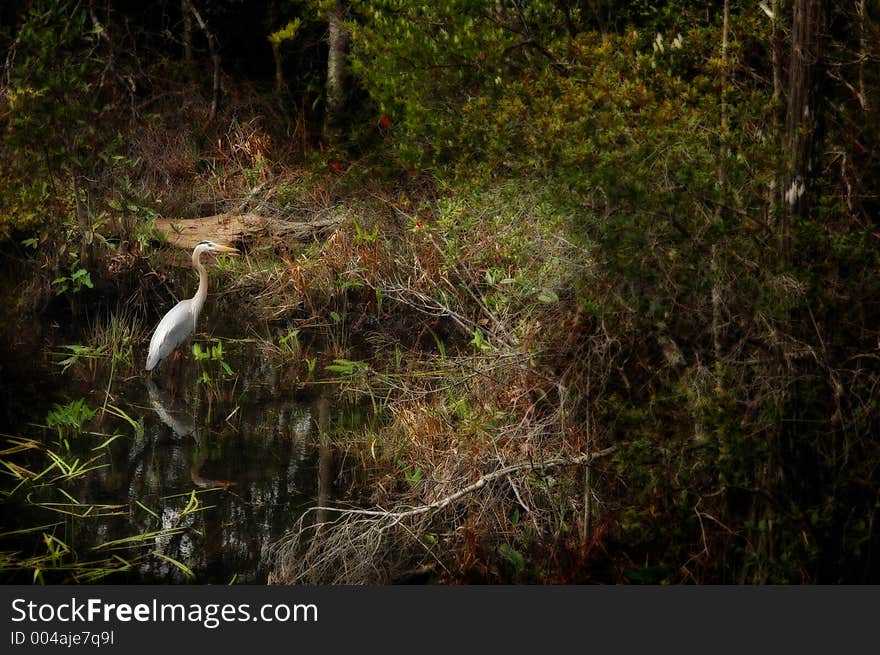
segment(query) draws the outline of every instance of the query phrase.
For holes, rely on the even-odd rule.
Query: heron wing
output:
[[[152,336],[149,348],[146,366],[147,371],[151,370],[170,354],[194,332],[194,319],[191,298],[180,302],[171,309],[161,320]]]

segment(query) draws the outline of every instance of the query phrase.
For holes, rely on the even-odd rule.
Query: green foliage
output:
[[[192,345],[192,352],[195,359],[202,367],[202,373],[200,378],[200,382],[208,384],[213,380],[210,371],[210,366],[217,366],[226,376],[234,376],[234,371],[224,359],[222,341],[216,339],[205,348],[199,343],[195,341]]]
[[[101,109],[100,96],[95,86],[101,63],[92,50],[97,35],[90,24],[85,7],[71,2],[35,2],[16,36],[14,65],[11,70],[5,111],[2,122],[0,193],[0,238],[8,237],[11,231],[30,231],[55,224],[62,219],[75,220],[77,207],[86,200],[82,195],[84,178],[95,171],[96,161],[106,135],[99,130]]]
[[[93,418],[98,409],[91,409],[85,404],[84,399],[79,399],[62,406],[56,404],[53,408],[47,415],[46,420],[47,426],[56,430],[59,437],[67,436],[81,432],[85,424]]]
[[[83,361],[93,361],[105,355],[107,350],[106,346],[95,347],[78,344],[60,346],[67,352],[57,353],[58,359],[57,364],[62,367],[62,372],[66,372],[70,367],[74,366]]]
[[[513,578],[516,579],[522,575],[525,570],[525,560],[521,552],[520,552],[508,544],[504,543],[499,548],[499,554],[509,563],[513,570]]]
[[[370,367],[367,362],[350,360],[338,358],[334,360],[333,364],[325,366],[325,370],[333,372],[343,376],[352,376],[365,373],[369,371]]]
[[[490,351],[493,349],[491,343],[489,343],[484,335],[484,332],[480,329],[474,329],[473,336],[469,343],[476,351]]]
[[[460,0],[452,3],[371,2],[355,3],[363,18],[356,28],[353,67],[383,112],[392,116],[399,153],[403,162],[453,164],[473,175],[473,164],[485,163],[535,174],[543,169],[569,179],[559,167],[579,166],[586,174],[595,164],[611,166],[635,159],[636,152],[623,153],[612,161],[618,146],[641,146],[641,157],[656,155],[657,140],[673,129],[675,137],[688,137],[672,155],[683,156],[690,144],[708,136],[699,132],[700,123],[717,123],[717,25],[693,29],[673,47],[674,33],[664,54],[649,49],[656,33],[628,31],[620,34],[562,29],[563,24],[587,20],[567,15],[556,2],[528,3],[525,7]],[[639,188],[617,174],[626,194]],[[706,114],[707,99],[713,108]]]
[[[428,158],[440,158],[460,145],[458,118],[466,97],[493,96],[494,78],[503,73],[505,48],[513,45],[515,36],[491,21],[489,17],[481,18],[486,3],[472,0],[457,0],[445,3],[354,2],[354,8],[363,19],[354,32],[353,70],[379,105],[380,110],[391,117],[398,135],[407,137],[398,141],[399,155],[406,165]]]
[[[708,19],[718,21],[723,10],[723,0],[612,0],[599,3],[596,12],[601,23],[598,27],[609,27],[620,31],[634,27],[644,31],[651,39],[654,34],[669,31],[673,33],[688,29],[696,23],[700,23]],[[734,11],[746,4],[740,0],[732,0],[731,5]]]
[[[421,467],[417,467],[413,470],[405,469],[404,474],[405,478],[408,484],[412,486],[416,486],[420,482],[424,475],[424,471]]]
[[[279,345],[285,353],[296,356],[300,355],[302,351],[302,348],[299,337],[301,330],[297,329],[292,329],[284,336],[279,339]]]
[[[296,36],[302,24],[302,20],[299,18],[290,21],[282,28],[271,33],[268,37],[269,42],[275,47],[279,46],[286,41],[292,41]]]
[[[78,268],[66,276],[56,278],[52,283],[56,288],[56,294],[61,295],[68,293],[77,293],[84,288],[94,288],[89,272],[82,268]]]
[[[367,232],[355,218],[354,222],[355,232],[355,244],[369,244],[376,243],[379,235],[379,223],[375,224],[371,232]]]
[[[433,5],[365,0],[354,5],[359,18],[355,33],[354,69],[377,105],[392,120],[391,142],[399,165],[428,167],[450,184],[451,194],[437,203],[435,221],[410,220],[412,237],[442,242],[442,274],[454,277],[463,260],[483,268],[482,280],[468,282],[486,308],[502,314],[526,306],[522,299],[565,312],[574,294],[588,344],[568,354],[585,358],[584,368],[621,368],[601,380],[602,396],[589,401],[611,439],[622,446],[611,478],[626,482],[609,493],[621,501],[616,536],[638,563],[624,575],[639,583],[681,580],[683,561],[693,579],[790,582],[817,579],[830,569],[821,558],[841,547],[840,563],[871,542],[866,517],[877,514],[874,502],[838,464],[856,447],[874,462],[876,419],[869,419],[877,374],[851,370],[875,345],[865,319],[880,293],[872,202],[856,198],[852,185],[868,185],[877,159],[867,160],[863,143],[876,143],[876,106],[856,89],[878,89],[875,77],[851,55],[875,47],[846,41],[841,25],[859,26],[874,35],[877,25],[841,6],[833,9],[836,89],[826,112],[834,124],[825,151],[813,166],[815,203],[808,215],[793,218],[791,255],[780,247],[780,225],[786,214],[779,191],[784,163],[784,119],[772,87],[771,22],[756,3],[730,2],[729,44],[722,56],[721,1],[596,3],[589,12],[551,3],[483,3],[464,0]],[[549,261],[535,257],[527,242],[561,224],[583,249],[581,275],[564,278]],[[841,376],[861,380],[847,417]],[[623,353],[612,363],[592,353],[598,342]],[[479,351],[491,346],[478,327],[469,343]],[[526,198],[536,210],[518,215],[511,209]],[[491,196],[504,195],[507,211],[495,209]]]

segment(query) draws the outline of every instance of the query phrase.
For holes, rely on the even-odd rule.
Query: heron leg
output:
[[[172,376],[176,376],[177,371],[180,365],[181,359],[182,361],[182,356],[179,349],[175,349],[171,355],[170,368],[170,372]]]

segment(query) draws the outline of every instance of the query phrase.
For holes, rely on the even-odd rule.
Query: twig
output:
[[[6,95],[11,84],[11,78],[15,57],[20,36],[18,35],[7,51],[7,55],[4,63],[2,80],[0,80],[0,96]]]

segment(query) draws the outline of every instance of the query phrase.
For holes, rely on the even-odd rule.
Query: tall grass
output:
[[[186,497],[162,499],[172,506],[180,506],[171,524],[157,512],[137,500],[120,503],[95,502],[89,490],[99,483],[111,465],[110,448],[115,441],[131,437],[121,432],[106,433],[97,428],[98,411],[80,399],[63,405],[57,405],[48,413],[45,425],[35,425],[30,429],[43,434],[40,438],[7,436],[0,457],[0,491],[4,513],[17,526],[0,533],[0,580],[39,583],[76,582],[91,583],[136,573],[155,558],[168,562],[189,580],[194,577],[191,570],[162,551],[162,544],[171,537],[194,529],[188,517],[210,508],[199,499],[205,490],[192,490]],[[78,543],[78,534],[96,534],[111,521],[119,520],[153,528],[92,545]],[[111,404],[108,411],[121,419],[137,434],[140,427],[125,411]]]

